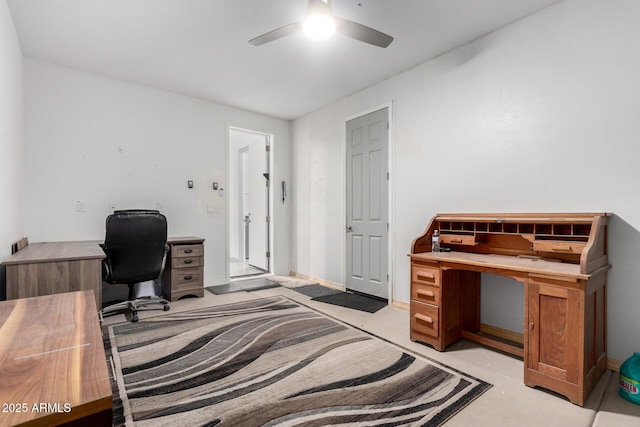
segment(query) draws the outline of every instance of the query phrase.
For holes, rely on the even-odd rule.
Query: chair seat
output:
[[[114,303],[105,307],[101,310],[102,315],[108,314],[112,314],[124,311],[130,311],[131,315],[131,321],[136,323],[139,319],[138,314],[139,309],[150,305],[161,304],[165,312],[170,309],[169,303],[161,294],[161,285],[156,279],[143,282],[134,284],[129,286],[129,297],[134,297],[121,302]]]

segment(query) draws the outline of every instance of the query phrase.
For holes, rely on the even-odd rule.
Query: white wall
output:
[[[227,197],[221,197],[211,186],[215,180],[224,189],[227,181],[227,125],[231,123],[271,133],[277,142],[274,152],[276,178],[289,180],[289,122],[102,76],[27,58],[25,62],[25,113],[26,177],[25,222],[30,241],[104,239],[104,221],[109,212],[109,203],[115,203],[117,209],[138,208],[159,208],[168,217],[169,236],[199,236],[205,238],[205,286],[223,283],[227,278],[226,239]],[[281,274],[289,272],[289,213],[286,205],[275,212],[275,271]],[[76,201],[84,202],[85,212],[76,212]],[[194,189],[188,189],[187,180],[194,180]],[[208,206],[216,209],[216,214],[207,213]]]
[[[10,255],[11,244],[24,236],[23,205],[24,150],[23,145],[23,79],[22,75],[23,63],[22,55],[13,21],[5,0],[0,0],[0,262]],[[5,298],[4,270],[0,264],[0,300]]]
[[[609,250],[611,265],[608,290],[608,356],[622,360],[640,349],[640,336],[636,332],[640,319],[640,263],[640,201],[638,197],[640,138],[640,52],[638,48],[640,3],[634,0],[567,0],[308,115],[293,122],[293,174],[295,194],[292,271],[339,283],[344,281],[344,175],[335,171],[344,168],[342,129],[344,118],[389,101],[393,101],[394,159],[391,184],[394,195],[392,234],[394,244],[393,299],[409,302],[409,253],[411,240],[422,233],[430,218],[438,212],[522,212],[605,211],[615,213],[610,221]],[[492,296],[494,312],[509,304],[522,304],[522,294],[505,299],[500,288],[483,283],[483,297]],[[522,323],[510,325],[515,330],[522,330]]]

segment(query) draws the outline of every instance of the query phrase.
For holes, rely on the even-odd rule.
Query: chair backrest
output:
[[[167,221],[165,216],[154,210],[121,210],[109,215],[106,220],[106,234],[103,248],[106,255],[105,263],[107,272],[105,279],[108,283],[131,284],[158,278],[162,270],[167,240]]]
[[[11,245],[11,253],[14,254],[26,247],[29,243],[28,242],[28,237],[23,237],[23,238],[16,242]]]

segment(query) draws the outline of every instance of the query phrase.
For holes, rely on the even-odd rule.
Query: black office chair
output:
[[[154,210],[121,210],[109,215],[106,220],[106,234],[103,248],[106,255],[103,264],[103,280],[110,285],[128,285],[129,289],[127,301],[116,303],[103,308],[102,314],[120,312],[127,309],[131,311],[131,322],[138,322],[138,308],[154,304],[162,304],[165,311],[170,309],[168,301],[161,297],[161,277],[169,247],[167,243],[167,222],[165,216]]]

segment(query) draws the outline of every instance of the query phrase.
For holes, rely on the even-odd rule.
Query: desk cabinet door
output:
[[[541,282],[529,281],[528,292],[528,338],[529,342],[528,367],[542,374],[572,383],[576,383],[578,379],[580,352],[580,291],[551,285]]]

